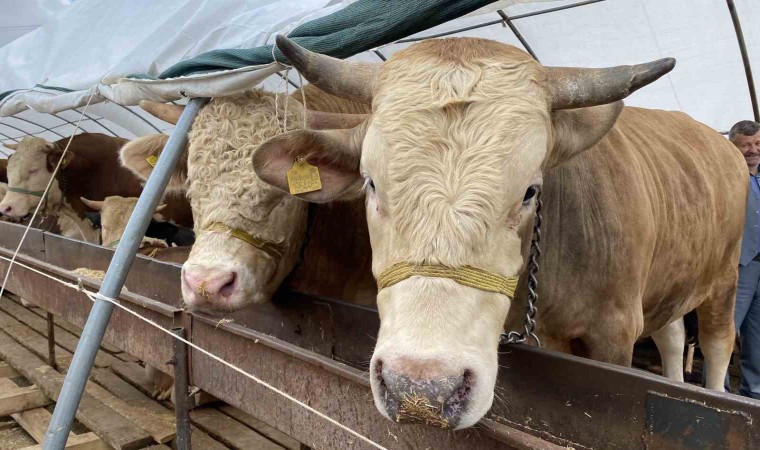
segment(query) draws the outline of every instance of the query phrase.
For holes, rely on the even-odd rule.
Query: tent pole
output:
[[[760,123],[760,108],[758,105],[758,101],[752,74],[750,62],[740,22],[738,14],[735,5],[734,0],[727,0],[727,4],[733,23],[744,66],[745,73],[747,80],[753,111],[755,121]]]
[[[103,296],[109,298],[118,298],[140,243],[157,205],[163,194],[172,173],[187,143],[187,134],[196,115],[208,99],[204,98],[190,99],[143,190],[109,266],[99,292]],[[43,445],[44,450],[60,450],[64,448],[94,360],[114,307],[110,302],[98,299],[91,310],[64,381]]]

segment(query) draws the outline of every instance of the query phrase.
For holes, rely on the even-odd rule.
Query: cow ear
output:
[[[553,139],[554,144],[549,154],[547,168],[555,167],[567,161],[576,155],[592,147],[606,135],[615,123],[623,108],[623,101],[619,101],[609,104],[591,107],[552,111]]]
[[[148,179],[157,161],[160,154],[169,138],[168,135],[160,134],[142,137],[125,144],[120,151],[120,161],[123,166],[132,172],[140,179],[144,181]],[[177,164],[168,184],[167,189],[179,191],[184,190],[187,177],[187,149],[184,149],[181,157]]]
[[[104,203],[104,201],[96,201],[87,199],[83,197],[80,197],[80,199],[85,205],[91,209],[98,211],[101,211]]]
[[[317,167],[322,187],[319,190],[295,195],[309,202],[321,203],[336,200],[353,198],[360,195],[362,180],[359,170],[362,143],[366,126],[362,125],[352,129],[315,131],[316,130],[299,130],[286,133],[270,139],[261,145],[254,154],[253,159],[254,169],[259,177],[266,182],[285,192],[290,193],[287,174],[298,158],[302,158],[311,165]]]
[[[48,147],[44,151],[46,155],[46,160],[47,170],[52,173],[61,158],[63,154],[63,149],[56,143],[48,143]],[[61,169],[65,169],[75,158],[75,154],[70,148],[66,153],[62,162],[61,163]]]

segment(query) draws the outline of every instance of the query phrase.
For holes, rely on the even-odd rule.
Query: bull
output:
[[[624,107],[621,99],[672,70],[676,60],[668,58],[641,65],[594,69],[545,67],[517,48],[497,42],[470,38],[429,40],[400,51],[382,65],[345,62],[311,52],[280,35],[276,45],[307,79],[329,93],[373,105],[371,118],[351,130],[294,130],[267,140],[254,154],[253,166],[260,178],[287,193],[287,172],[297,158],[318,167],[323,187],[297,196],[313,203],[364,196],[373,256],[373,270],[380,288],[377,301],[381,324],[369,374],[376,407],[386,418],[401,422],[418,421],[456,429],[473,426],[492,405],[497,369],[497,348],[505,323],[515,326],[522,322],[526,264],[539,192],[544,210],[537,333],[546,347],[629,367],[635,340],[652,335],[669,370],[681,363],[684,342],[682,316],[696,307],[700,322],[699,337],[708,368],[707,387],[721,391],[733,343],[732,315],[747,187],[746,168],[740,154],[719,134],[682,113]]]

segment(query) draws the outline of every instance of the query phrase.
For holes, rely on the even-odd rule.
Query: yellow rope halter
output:
[[[469,266],[458,267],[454,268],[442,265],[420,265],[403,262],[399,262],[385,269],[377,279],[378,291],[414,276],[419,276],[441,278],[448,278],[462,285],[490,292],[501,293],[513,299],[519,277],[507,277],[481,269]]]
[[[220,233],[227,234],[263,251],[276,260],[282,256],[283,252],[282,246],[280,244],[254,236],[242,230],[232,228],[220,222],[216,222],[211,224],[202,231],[209,232]]]

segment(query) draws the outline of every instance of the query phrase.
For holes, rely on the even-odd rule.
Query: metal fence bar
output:
[[[188,401],[188,379],[189,375],[188,366],[188,347],[184,342],[174,339],[174,354],[173,358],[174,366],[174,389],[175,397],[176,429],[177,438],[176,442],[177,450],[191,450],[191,434]],[[186,338],[185,328],[172,328],[173,333],[184,339]]]
[[[465,27],[454,30],[421,37],[409,38],[399,40],[395,43],[402,43],[415,42],[428,39],[442,37],[462,32],[494,25],[503,22],[503,19],[498,19],[475,25]],[[536,16],[563,10],[570,9],[595,3],[606,1],[607,0],[588,0],[581,2],[572,4],[529,13],[512,16],[510,20],[518,20],[524,18]]]
[[[743,62],[745,73],[747,80],[753,111],[755,121],[760,123],[760,108],[758,105],[758,101],[749,58],[740,22],[738,13],[735,6],[734,0],[727,0],[727,4],[733,23],[737,39]]]
[[[528,53],[538,62],[540,62],[536,55],[530,46],[527,41],[519,31],[512,21],[513,20],[502,10],[498,10],[497,12],[502,19],[504,23],[508,26],[515,36],[520,42]]]
[[[181,116],[140,196],[138,202],[112,259],[98,294],[108,298],[118,298],[139,245],[166,186],[187,142],[187,134],[195,117],[208,99],[204,98],[191,99]],[[64,381],[43,445],[45,450],[60,450],[64,448],[96,354],[103,337],[114,307],[110,302],[98,299],[93,306],[83,330],[72,361]]]

